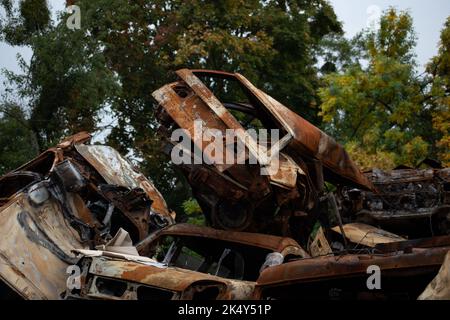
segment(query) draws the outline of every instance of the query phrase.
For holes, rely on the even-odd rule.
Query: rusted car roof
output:
[[[137,245],[138,250],[146,246],[159,237],[166,235],[178,235],[198,237],[202,237],[206,239],[214,239],[244,244],[271,250],[275,252],[281,252],[288,247],[295,247],[302,251],[307,256],[309,256],[296,241],[290,238],[263,234],[229,231],[225,231],[206,227],[187,224],[174,224],[158,231],[147,238]]]

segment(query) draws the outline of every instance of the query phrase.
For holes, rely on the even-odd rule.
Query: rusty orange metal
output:
[[[346,181],[360,187],[371,190],[373,189],[373,185],[364,175],[355,163],[351,159],[345,149],[331,137],[291,110],[257,88],[242,75],[216,71],[206,70],[193,70],[189,71],[185,69],[176,72],[184,81],[189,74],[221,77],[238,81],[251,97],[260,103],[260,107],[264,107],[271,112],[274,117],[294,138],[294,148],[307,155],[318,159],[323,163],[325,168],[329,170],[328,177],[336,181]],[[226,119],[228,123],[233,124],[233,120]],[[204,95],[208,97],[213,94],[208,92]]]
[[[138,251],[142,250],[157,239],[163,236],[187,236],[204,238],[206,242],[209,239],[214,239],[247,245],[254,247],[267,249],[271,251],[280,253],[287,252],[298,257],[306,258],[310,256],[296,241],[290,238],[263,234],[251,233],[243,232],[225,231],[207,227],[181,223],[172,225],[158,231],[142,241],[137,245]]]

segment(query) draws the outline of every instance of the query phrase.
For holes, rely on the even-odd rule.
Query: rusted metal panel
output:
[[[427,287],[423,293],[419,296],[418,300],[446,300],[446,301],[450,300],[450,251],[446,257],[444,261],[438,274]]]
[[[211,144],[218,142],[212,141],[202,141],[202,139],[194,139],[195,135],[203,135],[203,131],[198,130],[196,132],[195,121],[200,121],[204,129],[212,129],[220,131],[225,138],[227,126],[220,117],[213,113],[209,107],[198,97],[191,92],[187,87],[184,93],[186,97],[180,97],[175,90],[179,89],[175,83],[171,85],[167,85],[158,90],[153,93],[153,97],[162,105],[164,105],[167,112],[181,128],[185,129],[187,134],[199,149],[203,151]],[[221,173],[231,166],[226,165],[226,157],[225,153],[226,147],[226,141],[223,141],[223,154],[214,156],[221,159],[221,163],[214,164]],[[212,162],[212,158],[207,161]],[[204,153],[203,157],[207,156]]]
[[[371,190],[373,187],[372,183],[365,177],[357,166],[350,158],[345,149],[332,138],[297,114],[257,88],[243,76],[239,74],[219,73],[215,73],[208,70],[203,73],[210,75],[219,74],[220,76],[239,81],[248,91],[254,97],[271,112],[274,117],[293,138],[301,151],[308,155],[316,158],[323,162],[324,166],[333,172],[337,176],[337,180],[341,179],[353,183],[358,186]],[[194,70],[193,74],[202,74],[202,70]]]
[[[150,287],[175,293],[172,299],[191,299],[193,293],[197,290],[204,290],[205,287],[212,286],[218,286],[223,288],[216,299],[227,300],[245,300],[251,298],[254,290],[255,283],[253,282],[232,280],[188,270],[160,265],[152,265],[116,259],[101,257],[92,257],[92,262],[89,267],[89,275],[93,275],[128,283],[142,284]],[[96,298],[110,299],[111,297],[100,295],[91,289],[89,289],[90,295]],[[115,299],[136,299],[136,295],[126,296]],[[87,284],[92,286],[92,282]]]
[[[448,169],[425,169],[421,170],[411,169],[400,169],[389,171],[374,169],[365,174],[376,186],[377,192],[367,191],[345,187],[339,194],[340,201],[343,205],[342,215],[355,222],[361,222],[373,225],[377,225],[383,229],[391,232],[409,236],[411,239],[443,235],[448,234],[450,230],[450,204],[447,199],[449,194],[448,189],[450,178]]]
[[[288,156],[283,154],[280,154],[279,164],[278,162],[279,167],[277,169],[274,174],[270,175],[271,183],[287,189],[292,189],[296,188],[297,183],[298,175],[306,176],[305,172]]]
[[[201,237],[206,239],[215,239],[248,245],[255,247],[263,248],[282,253],[281,252],[290,247],[298,249],[296,250],[290,249],[295,252],[300,256],[307,257],[309,256],[296,241],[290,238],[280,237],[270,235],[253,233],[226,231],[205,227],[197,226],[189,224],[174,224],[150,236],[137,245],[138,251],[140,251],[158,238],[169,235],[190,236]]]
[[[382,274],[383,272],[394,271],[400,273],[408,270],[418,269],[427,267],[438,268],[441,266],[450,247],[438,247],[440,248],[418,249],[412,249],[411,253],[396,253],[379,255],[357,254],[350,254],[341,256],[323,257],[309,259],[305,259],[280,265],[263,271],[260,277],[257,281],[257,285],[262,287],[267,286],[299,282],[317,281],[333,278],[341,278],[352,275],[356,275],[367,274],[368,267],[374,265],[380,267]]]
[[[135,171],[130,163],[120,156],[118,152],[112,148],[107,146],[92,145],[90,146],[82,144],[78,145],[75,145],[76,150],[99,172],[106,181],[109,184],[127,187],[131,189],[140,188],[139,178],[140,174]]]
[[[90,139],[90,134],[81,133],[66,139],[55,148],[51,148],[33,160],[14,171],[0,178],[0,229],[2,236],[0,243],[0,279],[26,299],[58,299],[66,287],[66,266],[75,264],[78,260],[72,251],[78,249],[91,249],[96,245],[101,245],[111,238],[110,231],[120,227],[120,223],[126,225],[136,242],[145,238],[152,229],[152,218],[156,215],[167,219],[165,225],[170,224],[173,219],[163,198],[149,180],[139,173],[112,148],[98,146],[92,147],[82,144]],[[122,215],[118,220],[112,219],[112,215]]]
[[[76,144],[81,144],[89,141],[92,137],[91,133],[85,132],[79,132],[74,135],[67,137],[61,142],[57,145],[57,148],[60,148],[64,149]]]
[[[181,292],[185,290],[194,282],[204,280],[213,280],[220,283],[224,283],[222,278],[178,268],[158,267],[140,264],[139,263],[101,258],[94,258],[90,268],[90,273],[102,276],[141,283],[178,292]]]
[[[75,147],[78,152],[95,168],[106,181],[109,184],[126,187],[131,189],[142,188],[153,202],[152,207],[154,211],[168,216],[171,214],[164,199],[160,193],[148,179],[140,173],[135,170],[131,164],[127,161],[114,149],[108,146],[76,144]]]
[[[450,246],[450,236],[434,236],[436,237],[429,238],[409,240],[401,242],[395,242],[380,244],[375,245],[376,252],[380,252],[385,253],[392,252],[409,251],[413,248],[426,248],[441,247],[445,247]]]
[[[318,214],[320,197],[324,189],[324,180],[342,184],[372,190],[374,186],[360,171],[342,147],[326,134],[257,88],[241,75],[218,71],[181,69],[177,71],[179,81],[169,84],[154,92],[153,96],[160,105],[159,113],[160,131],[167,141],[171,140],[171,133],[179,127],[186,130],[190,138],[200,151],[205,151],[211,142],[195,141],[194,137],[195,127],[194,122],[199,119],[204,129],[217,129],[223,134],[228,129],[236,130],[240,141],[246,146],[245,159],[252,155],[258,164],[240,163],[222,165],[205,163],[183,164],[181,166],[208,221],[214,227],[228,230],[261,232],[293,237],[304,245],[311,227],[311,220]],[[219,100],[207,85],[200,80],[201,76],[235,81],[243,91],[249,102],[239,105]],[[279,141],[266,146],[250,137],[244,129],[247,124],[233,115],[232,110],[241,112],[260,121],[266,130],[278,129],[283,135]],[[168,145],[167,152],[171,153],[174,144],[172,140]],[[244,186],[241,190],[235,191],[236,186]],[[223,154],[218,158],[227,160]]]
[[[310,245],[309,247],[309,251],[312,257],[317,257],[322,256],[333,255],[333,252],[327,239],[324,232],[322,227],[320,227],[314,239]]]
[[[224,122],[228,129],[233,129],[242,143],[247,147],[252,155],[258,160],[261,165],[267,165],[271,162],[268,156],[260,152],[258,146],[255,140],[244,129],[241,125],[212,93],[190,70],[186,69],[176,71],[177,74],[194,92],[215,114],[218,117]]]
[[[369,225],[358,223],[351,223],[343,226],[344,231],[345,235],[352,243],[359,244],[370,247],[376,247],[376,245],[381,244],[389,243],[406,241],[406,239],[394,234],[380,229]],[[342,234],[339,227],[335,227],[331,229],[340,234]]]
[[[0,277],[26,299],[59,299],[61,294],[66,288],[66,269],[68,265],[76,263],[77,259],[71,251],[74,248],[80,248],[84,247],[76,231],[70,227],[60,212],[59,204],[53,200],[47,201],[37,208],[30,204],[26,194],[22,193],[13,198],[10,203],[0,208],[0,231],[2,235],[2,241],[0,241]]]

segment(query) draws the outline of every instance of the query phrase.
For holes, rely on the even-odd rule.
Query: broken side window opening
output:
[[[200,78],[203,82],[219,100],[231,113],[242,126],[245,129],[273,129],[281,130],[281,135],[285,136],[286,132],[283,126],[276,122],[270,114],[261,105],[246,89],[243,85],[234,78],[228,77],[220,77],[220,75],[215,74],[211,75],[206,72],[192,72]]]

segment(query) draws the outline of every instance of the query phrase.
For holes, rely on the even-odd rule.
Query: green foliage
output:
[[[430,100],[434,106],[432,114],[433,127],[440,135],[436,146],[436,150],[440,157],[447,166],[450,166],[450,16],[446,22],[444,28],[441,33],[441,38],[438,55],[428,64],[427,69],[431,76],[431,87]]]
[[[18,167],[37,155],[38,151],[36,141],[30,128],[28,127],[26,118],[24,113],[18,106],[9,104],[0,105],[0,176]]]
[[[1,0],[0,5],[5,9],[6,19],[0,23],[0,39],[4,40],[13,45],[29,45],[32,37],[45,31],[50,25],[50,12],[46,0],[21,0],[16,7],[12,0]]]
[[[414,56],[415,36],[412,19],[408,12],[399,12],[394,9],[388,9],[381,18],[379,31],[366,31],[358,36],[356,40],[363,44],[359,59],[352,59],[357,62],[349,65],[341,72],[328,74],[324,78],[324,86],[318,91],[322,101],[320,114],[325,124],[325,129],[346,145],[350,153],[363,168],[369,168],[375,166],[387,169],[403,164],[413,166],[426,157],[437,157],[435,141],[439,141],[440,134],[436,129],[440,122],[438,117],[434,117],[435,123],[433,128],[433,116],[438,108],[434,102],[436,93],[429,89],[432,81],[429,76],[420,76],[416,74]],[[366,59],[366,63],[360,62]]]
[[[413,62],[414,54],[413,50],[416,45],[416,35],[413,29],[413,20],[410,14],[406,11],[398,12],[395,8],[390,8],[380,17],[380,26],[378,31],[367,32],[367,47],[370,57],[374,58],[380,55],[394,59],[401,63],[406,64]]]
[[[183,206],[184,212],[187,216],[188,218],[187,222],[191,224],[197,225],[201,225],[201,226],[205,225],[205,219],[201,209],[198,203],[195,199],[191,198],[183,202]]]

